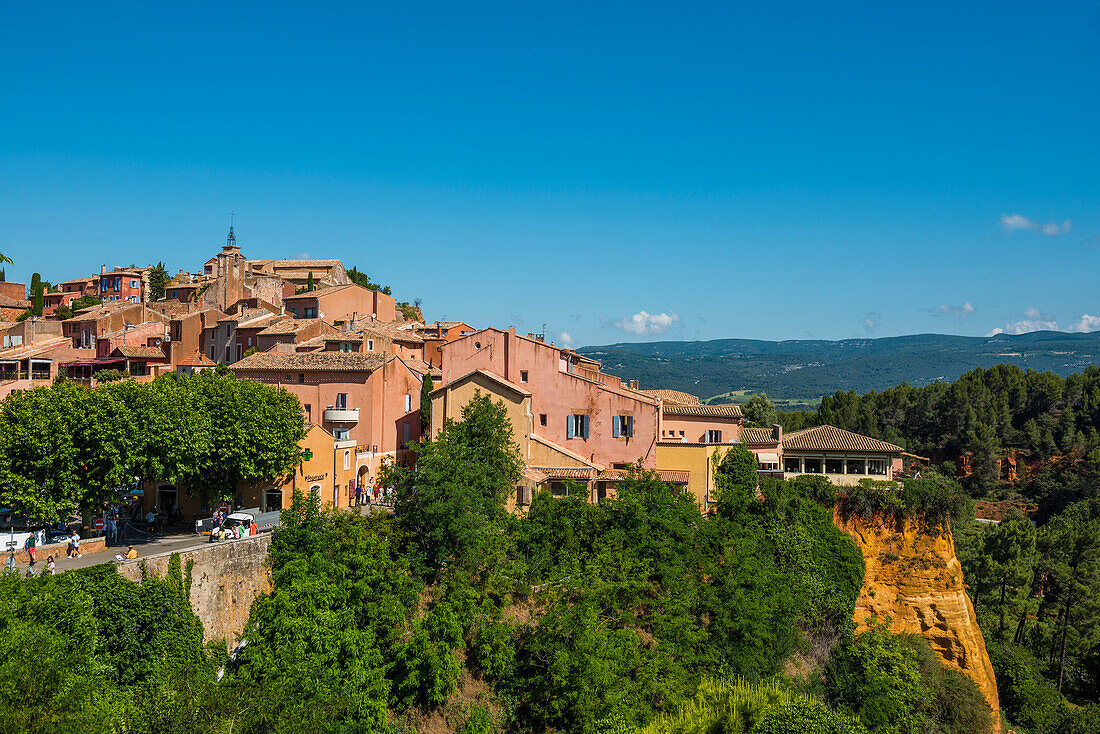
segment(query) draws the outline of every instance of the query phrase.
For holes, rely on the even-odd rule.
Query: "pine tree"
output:
[[[306,286],[306,291],[309,292],[313,291],[315,287],[314,275],[311,270],[308,274]]]
[[[34,316],[41,316],[43,309],[43,284],[39,273],[33,273],[30,287],[32,303],[32,311]]]

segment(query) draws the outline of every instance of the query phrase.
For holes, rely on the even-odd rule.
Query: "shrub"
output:
[[[867,730],[859,722],[848,716],[832,711],[819,702],[811,699],[798,699],[790,703],[778,706],[768,711],[756,726],[751,730],[751,734],[865,734]]]

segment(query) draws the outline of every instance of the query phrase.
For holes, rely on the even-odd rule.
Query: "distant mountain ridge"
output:
[[[974,368],[1006,363],[1065,376],[1082,371],[1087,365],[1100,361],[1100,332],[1076,333],[1042,331],[1019,335],[980,337],[928,334],[864,339],[767,341],[744,339],[626,343],[578,348],[577,352],[602,362],[604,371],[626,379],[637,379],[643,389],[663,388],[687,391],[705,398],[738,390],[762,391],[777,399],[816,397],[842,390],[866,391],[883,389],[905,382],[919,386],[939,380],[951,381]]]

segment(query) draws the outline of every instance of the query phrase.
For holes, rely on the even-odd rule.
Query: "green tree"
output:
[[[1086,620],[1085,613],[1087,604],[1100,596],[1100,502],[1079,502],[1053,518],[1043,529],[1039,540],[1043,557],[1041,568],[1047,574],[1048,588],[1046,599],[1059,608],[1058,629],[1057,690],[1061,693],[1064,679],[1069,631]]]
[[[445,559],[477,569],[487,560],[484,552],[496,536],[506,517],[505,503],[520,478],[523,465],[503,401],[493,402],[489,396],[478,393],[461,411],[461,421],[446,421],[439,436],[419,448],[415,472],[405,472],[398,477],[397,513],[403,527],[416,536],[430,569],[438,569]]]
[[[718,512],[727,517],[732,517],[742,510],[746,504],[754,500],[758,482],[758,464],[755,454],[742,444],[735,444],[722,456],[718,451],[713,456]]]
[[[43,307],[43,284],[40,274],[36,272],[32,274],[29,297],[32,303],[31,309],[34,316],[41,316]]]
[[[149,292],[149,300],[156,301],[163,299],[165,294],[165,288],[170,279],[169,275],[163,262],[158,262],[156,265],[151,267],[148,274]]]
[[[72,302],[71,307],[72,311],[76,312],[101,303],[100,299],[97,296],[87,295],[76,299]]]
[[[359,270],[353,266],[347,273],[348,277],[351,282],[369,290],[379,291],[387,295],[391,295],[391,290],[389,286],[382,286],[373,282],[367,274]]]
[[[307,292],[312,292],[315,288],[315,284],[313,272],[309,270],[305,288]]]
[[[434,388],[433,380],[430,374],[425,374],[423,379],[420,400],[420,409],[421,431],[423,436],[427,436],[430,441],[429,433],[431,424],[431,393]]]
[[[742,413],[747,420],[759,426],[766,427],[770,427],[778,422],[778,414],[773,403],[768,398],[766,393],[759,393],[752,396],[749,401],[742,406]]]
[[[70,307],[64,304],[60,304],[55,310],[54,314],[57,319],[61,320],[65,320],[72,317],[73,313]]]

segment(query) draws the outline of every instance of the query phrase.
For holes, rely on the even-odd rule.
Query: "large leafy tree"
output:
[[[461,421],[447,421],[438,437],[420,447],[415,470],[400,472],[398,478],[397,511],[403,526],[417,536],[430,568],[437,569],[447,559],[476,568],[483,559],[482,554],[504,521],[506,501],[519,480],[523,465],[504,404],[479,393],[461,411]]]

